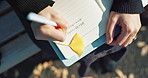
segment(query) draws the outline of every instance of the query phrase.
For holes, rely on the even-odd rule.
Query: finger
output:
[[[121,46],[124,46],[125,47],[132,43],[133,39],[134,40],[136,36],[136,34],[132,35],[130,35]]]
[[[116,40],[112,41],[114,42],[110,44],[114,45],[118,45],[121,46],[129,36],[129,32],[128,34],[127,32],[123,27],[119,36],[118,36]]]
[[[114,31],[117,21],[117,19],[114,19],[114,21],[111,17],[108,22],[107,28],[106,31],[106,36],[107,44],[110,44],[113,40],[114,35]]]
[[[65,41],[66,37],[66,32],[62,31],[61,30],[61,29],[57,30],[53,30],[50,34],[46,35],[50,38],[53,38],[52,41],[58,41],[62,42]]]
[[[55,29],[55,27],[47,25],[41,25],[43,26],[39,26],[39,30],[37,34],[36,32],[36,36],[37,38],[35,39],[40,40],[56,41],[60,41],[63,42],[64,41],[66,37],[66,33],[63,31],[60,30],[62,29]]]

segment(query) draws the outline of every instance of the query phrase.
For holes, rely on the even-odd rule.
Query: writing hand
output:
[[[133,40],[136,36],[141,26],[141,24],[139,14],[132,14],[120,13],[112,11],[110,14],[110,16],[108,22],[107,28],[106,31],[106,36],[107,44],[113,45],[117,45],[126,47],[127,45],[131,44]],[[114,36],[114,30],[116,26],[117,25],[121,26],[121,31],[119,35],[116,40],[113,40]]]
[[[47,7],[38,13],[40,15],[44,17],[57,23],[58,27],[55,27],[50,25],[37,23],[38,22],[32,22],[31,25],[34,35],[37,40],[42,40],[55,41],[59,41],[63,42],[64,41],[66,37],[66,33],[68,28],[68,24],[66,20],[55,11],[52,9],[53,8],[49,6]]]

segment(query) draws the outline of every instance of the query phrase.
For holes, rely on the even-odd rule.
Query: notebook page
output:
[[[99,38],[99,29],[98,25],[101,20],[102,20],[102,16],[103,12],[102,11],[96,2],[97,1],[91,0],[57,0],[53,7],[56,11],[68,21],[69,25],[69,27],[66,40],[65,42],[62,42],[62,44],[69,44],[74,35],[77,33],[83,37],[84,38],[85,46],[89,45],[90,44],[98,38]],[[57,45],[61,51],[65,58],[71,58],[72,56],[77,55],[76,53],[72,51],[70,47],[59,45],[57,43]],[[91,34],[88,32],[92,32]]]

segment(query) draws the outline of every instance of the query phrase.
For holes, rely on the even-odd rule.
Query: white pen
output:
[[[44,24],[48,24],[54,26],[58,26],[55,22],[48,19],[35,13],[31,12],[27,15],[27,19],[31,21],[40,23]]]

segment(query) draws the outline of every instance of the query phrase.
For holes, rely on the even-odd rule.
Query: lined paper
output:
[[[90,44],[101,36],[100,34],[104,34],[105,30],[105,28],[101,30],[102,32],[103,33],[99,33],[99,24],[102,20],[103,11],[101,9],[98,5],[95,0],[57,0],[53,7],[60,15],[68,21],[69,25],[68,33],[66,34],[68,34],[65,42],[62,42],[62,44],[69,44],[74,35],[77,33],[83,37],[84,38],[85,46],[85,47]],[[71,50],[71,48],[69,47],[56,44],[61,51],[64,57],[67,58],[67,59],[72,57],[73,56],[77,56],[77,54]],[[104,23],[104,27],[107,27],[105,26],[106,24]],[[59,43],[61,43],[60,41]]]

